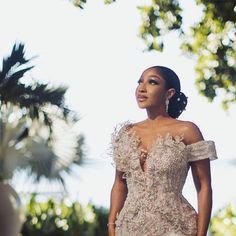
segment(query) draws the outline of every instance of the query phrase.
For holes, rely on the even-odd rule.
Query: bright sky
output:
[[[90,164],[78,169],[78,176],[66,180],[71,196],[85,203],[90,200],[97,205],[109,206],[110,191],[113,181],[114,169],[111,165],[111,158],[107,155],[112,131],[117,124],[127,120],[138,121],[145,118],[145,112],[137,107],[134,96],[134,92],[139,76],[146,67],[159,64],[172,68],[180,77],[182,84],[182,90],[189,97],[187,109],[179,119],[194,121],[200,128],[205,138],[214,140],[216,144],[219,160],[212,162],[212,180],[214,195],[214,203],[213,210],[217,209],[236,196],[236,190],[233,190],[236,166],[229,165],[229,161],[236,157],[234,140],[236,131],[235,124],[236,116],[235,105],[230,108],[228,114],[222,110],[217,99],[212,105],[203,97],[198,94],[194,84],[194,60],[184,57],[178,49],[178,35],[172,34],[166,37],[165,51],[161,53],[154,52],[143,53],[144,44],[137,36],[140,19],[136,6],[147,1],[135,1],[117,0],[117,3],[110,5],[104,5],[102,0],[98,1],[89,1],[83,10],[76,8],[67,0],[0,0],[0,20],[2,24],[0,31],[0,54],[1,58],[9,53],[15,41],[23,42],[26,46],[26,53],[30,57],[38,54],[38,58],[33,62],[36,66],[32,73],[36,79],[69,86],[66,100],[70,107],[78,112],[81,118],[78,127],[78,131],[84,134],[87,148],[87,156]],[[192,0],[184,5],[185,11],[184,16],[186,27],[194,21],[193,10],[197,16],[200,10],[195,7]],[[192,204],[196,206],[196,199],[190,175],[185,186],[185,195]]]

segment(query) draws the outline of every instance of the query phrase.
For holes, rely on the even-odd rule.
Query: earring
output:
[[[168,114],[169,101],[169,100],[168,98],[165,102],[166,107],[166,111]]]

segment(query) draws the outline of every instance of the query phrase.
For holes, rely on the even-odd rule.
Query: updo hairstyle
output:
[[[155,67],[151,67],[156,70],[166,82],[166,89],[174,88],[175,89],[175,93],[169,100],[168,110],[168,114],[173,118],[178,118],[185,108],[187,104],[187,98],[183,92],[181,92],[180,80],[179,79],[176,73],[172,70],[166,67],[162,66],[153,66]]]

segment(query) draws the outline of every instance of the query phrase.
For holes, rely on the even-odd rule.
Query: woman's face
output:
[[[152,108],[160,109],[160,107],[165,107],[165,102],[168,97],[168,91],[166,88],[166,83],[165,81],[157,71],[153,68],[149,68],[143,72],[138,82],[139,85],[137,86],[135,94],[138,105],[141,108],[149,109]]]

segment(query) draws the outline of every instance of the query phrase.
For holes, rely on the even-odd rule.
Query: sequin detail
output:
[[[182,136],[171,136],[169,133],[164,136],[158,136],[148,153],[146,164],[146,171],[142,170],[139,159],[140,153],[139,145],[141,141],[134,132],[128,132],[131,126],[131,122],[125,122],[116,128],[112,136],[111,147],[114,164],[118,170],[124,172],[123,176],[126,180],[128,189],[128,194],[123,207],[119,213],[116,222],[116,236],[166,236],[170,235],[183,236],[191,236],[196,235],[197,227],[197,214],[195,210],[183,196],[182,192],[189,168],[189,162],[209,158],[212,160],[217,158],[214,141],[202,141],[189,145],[184,144]]]

